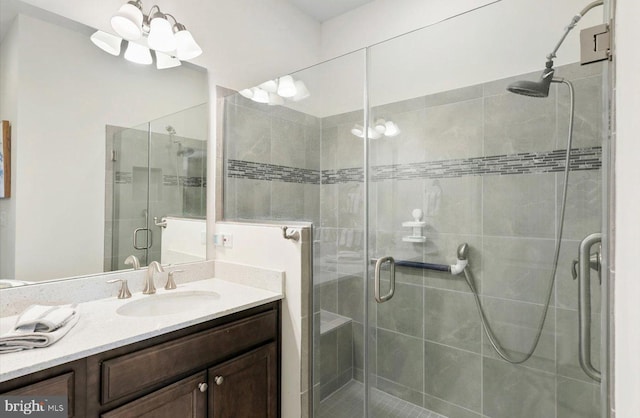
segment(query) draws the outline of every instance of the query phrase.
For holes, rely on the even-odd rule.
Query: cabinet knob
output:
[[[221,385],[224,381],[224,380],[223,376],[216,376],[214,379],[214,380],[217,385]]]
[[[206,383],[202,383],[198,384],[198,387],[201,392],[206,392],[208,388],[208,384]]]

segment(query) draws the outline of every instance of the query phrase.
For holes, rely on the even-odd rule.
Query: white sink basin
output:
[[[203,291],[176,291],[172,293],[168,293],[149,295],[141,299],[129,302],[119,307],[115,313],[125,316],[153,316],[168,315],[180,313],[190,310],[205,307],[221,298],[217,292]]]

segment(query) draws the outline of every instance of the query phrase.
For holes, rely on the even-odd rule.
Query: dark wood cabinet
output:
[[[200,373],[194,376],[182,380],[109,412],[102,414],[100,418],[126,418],[133,417],[156,418],[207,418],[207,398],[206,373]]]
[[[71,418],[78,418],[85,417],[86,385],[86,375],[85,360],[78,360],[37,372],[18,378],[2,382],[0,382],[0,394],[10,396],[32,396],[36,397],[45,396],[67,396],[67,416]]]
[[[244,417],[249,418],[276,418],[278,411],[277,396],[278,398],[277,355],[275,343],[272,343],[213,368],[209,369],[209,392],[210,418]]]
[[[33,374],[0,383],[0,394],[7,395],[41,396],[66,395],[69,400],[69,417],[112,418],[136,417],[155,418],[236,418],[277,418],[279,414],[280,387],[279,380],[280,358],[280,302],[273,302],[261,306],[95,355]]]

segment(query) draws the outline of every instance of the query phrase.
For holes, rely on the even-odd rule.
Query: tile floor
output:
[[[355,380],[353,380],[347,384],[321,402],[319,408],[317,415],[320,418],[354,418],[363,417],[363,408],[364,388],[363,384]],[[371,400],[371,416],[375,418],[447,418],[418,406],[395,397],[377,389],[373,389]]]

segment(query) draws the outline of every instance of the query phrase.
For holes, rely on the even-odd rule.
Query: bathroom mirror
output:
[[[0,200],[0,280],[34,282],[90,275],[131,267],[122,263],[129,254],[137,255],[143,266],[153,260],[174,264],[204,259],[205,253],[206,164],[208,131],[208,91],[206,70],[187,63],[175,68],[159,70],[154,65],[144,66],[126,61],[123,57],[126,45],[123,41],[121,56],[109,55],[92,44],[90,37],[94,29],[15,0],[3,0],[0,4],[0,115],[12,123],[13,145],[12,197]],[[160,248],[167,239],[182,243],[182,248],[171,247],[168,255]]]

